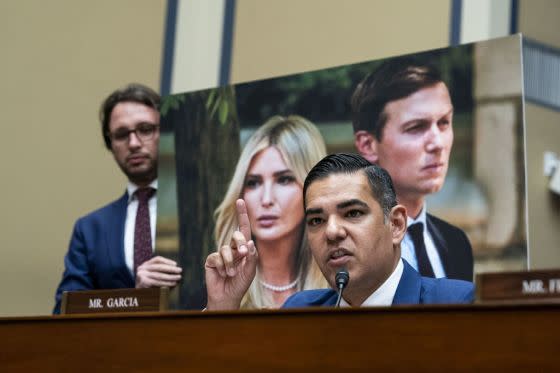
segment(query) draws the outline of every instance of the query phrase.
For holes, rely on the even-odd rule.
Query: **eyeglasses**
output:
[[[118,130],[113,133],[109,133],[109,136],[113,142],[119,144],[123,144],[129,141],[130,134],[134,133],[141,142],[146,142],[150,141],[154,138],[154,134],[158,131],[159,125],[146,123],[140,123],[136,128],[131,130],[122,128]]]

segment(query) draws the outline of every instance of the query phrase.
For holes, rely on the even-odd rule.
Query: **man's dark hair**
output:
[[[439,72],[434,66],[418,59],[407,57],[397,57],[384,62],[378,69],[368,75],[358,84],[351,98],[352,118],[354,133],[363,130],[374,135],[378,142],[382,140],[383,129],[387,121],[387,117],[384,110],[387,103],[404,98],[421,89],[432,86],[443,81]]]
[[[334,174],[352,174],[363,171],[368,180],[373,197],[380,205],[386,218],[388,217],[392,208],[397,205],[397,199],[392,180],[388,172],[384,169],[367,161],[366,159],[357,154],[341,153],[327,155],[313,167],[308,174],[304,182],[303,190],[304,198],[304,205],[306,205],[306,192],[309,186],[314,182],[325,178]]]
[[[111,148],[111,140],[109,132],[109,124],[112,111],[117,104],[123,102],[134,102],[142,104],[152,108],[158,111],[159,109],[161,99],[158,93],[146,86],[137,83],[133,83],[115,91],[104,100],[100,109],[99,115],[102,127],[102,133],[106,148],[110,150]]]

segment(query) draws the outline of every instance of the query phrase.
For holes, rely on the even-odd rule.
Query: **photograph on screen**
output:
[[[259,254],[256,275],[241,303],[243,309],[279,308],[290,295],[302,290],[327,288],[335,279],[324,279],[321,263],[314,261],[307,238],[311,222],[305,218],[302,190],[304,180],[311,168],[326,155],[343,152],[362,155],[366,160],[387,170],[391,177],[398,203],[406,207],[408,230],[401,244],[402,261],[426,277],[444,277],[472,282],[476,273],[491,271],[521,270],[527,268],[527,246],[521,44],[519,35],[487,41],[215,88],[166,96],[162,99],[156,253],[176,260],[183,269],[183,279],[171,295],[172,309],[202,309],[206,306],[205,259],[222,246],[231,244],[233,232],[239,228],[236,211],[236,199],[245,199],[253,239]]]

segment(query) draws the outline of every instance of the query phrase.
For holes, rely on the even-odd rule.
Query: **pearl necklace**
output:
[[[298,281],[298,279],[297,279],[291,283],[288,284],[283,286],[277,286],[269,284],[261,280],[259,280],[260,284],[265,288],[272,291],[277,292],[283,292],[293,288],[297,285]]]

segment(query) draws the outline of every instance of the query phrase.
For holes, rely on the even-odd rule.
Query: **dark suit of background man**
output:
[[[75,224],[68,251],[65,257],[65,270],[56,292],[54,313],[59,313],[61,297],[64,291],[119,288],[175,286],[181,277],[181,270],[174,261],[158,256],[152,257],[155,234],[157,199],[157,173],[159,133],[159,95],[148,87],[138,84],[131,84],[112,93],[103,103],[100,110],[101,130],[107,149],[111,151],[117,164],[128,179],[127,189],[123,196],[103,207],[79,219]]]
[[[324,158],[312,168],[305,180],[303,190],[308,244],[314,259],[332,289],[305,290],[296,293],[286,300],[283,307],[333,306],[337,300],[336,273],[344,267],[349,273],[349,280],[342,296],[341,306],[383,306],[407,304],[468,303],[473,301],[473,285],[469,282],[442,278],[438,279],[423,277],[401,258],[400,245],[406,231],[406,208],[398,203],[389,173],[356,154],[333,154]],[[207,310],[236,309],[254,277],[257,263],[257,250],[252,240],[246,241],[245,237],[251,237],[250,232],[243,234],[236,232],[233,246],[225,246],[208,256],[206,263],[206,280],[208,296]],[[239,222],[247,221],[245,208],[238,210]],[[240,228],[247,224],[240,223]]]
[[[402,244],[402,256],[425,277],[444,277],[473,281],[473,260],[470,242],[462,230],[426,212],[425,196],[440,190],[444,183],[453,141],[453,107],[448,89],[437,70],[432,66],[413,59],[400,57],[384,62],[377,70],[370,74],[357,86],[352,97],[352,112],[356,147],[360,154],[372,163],[379,165],[388,171],[393,181],[399,203],[406,207],[408,215],[407,223],[408,229]]]

